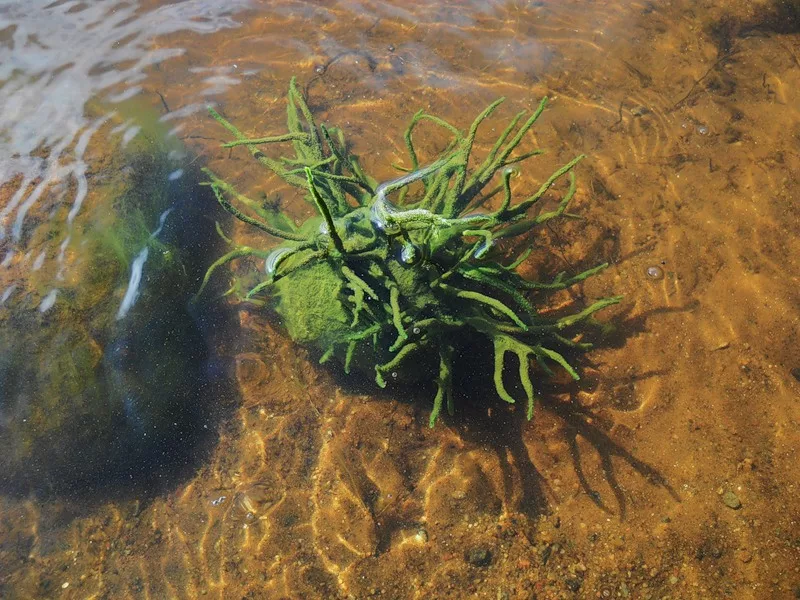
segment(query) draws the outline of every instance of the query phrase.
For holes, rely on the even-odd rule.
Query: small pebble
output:
[[[728,507],[737,511],[742,505],[741,501],[735,493],[731,491],[728,491],[723,494],[722,499],[723,503]]]
[[[469,549],[465,554],[465,559],[470,564],[477,567],[483,567],[487,566],[491,563],[492,555],[490,550],[480,547]]]
[[[738,559],[742,562],[746,564],[751,562],[753,557],[752,553],[746,549],[742,549],[737,552]]]
[[[652,280],[661,280],[664,276],[664,272],[662,268],[656,265],[651,266],[647,267],[646,272],[647,277]]]

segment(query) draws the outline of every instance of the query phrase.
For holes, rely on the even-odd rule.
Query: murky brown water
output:
[[[800,4],[792,0],[752,2],[227,2],[10,2],[0,6],[0,323],[6,338],[0,410],[3,452],[0,497],[0,598],[792,598],[800,595],[800,353],[796,341],[800,332]],[[608,261],[613,265],[579,290],[587,299],[624,293],[623,303],[599,317],[617,327],[614,334],[580,360],[581,382],[540,381],[541,402],[532,422],[498,402],[488,411],[464,406],[429,430],[427,400],[350,384],[297,349],[261,311],[229,301],[232,318],[182,313],[198,274],[173,274],[168,249],[156,253],[159,224],[180,228],[181,239],[213,240],[213,201],[191,182],[176,193],[184,200],[140,208],[142,225],[119,261],[89,267],[100,232],[132,216],[128,203],[110,203],[117,185],[142,185],[130,169],[146,167],[153,180],[186,181],[196,165],[206,165],[252,194],[288,191],[263,175],[243,149],[220,150],[226,138],[204,110],[211,102],[244,131],[256,135],[284,132],[286,87],[294,74],[319,120],[341,125],[369,172],[389,180],[404,161],[403,129],[420,107],[464,127],[493,99],[508,97],[500,115],[485,125],[484,152],[507,117],[549,95],[551,103],[533,135],[548,152],[525,177],[537,182],[579,152],[589,156],[578,168],[579,191],[570,209],[585,219],[555,223],[547,233],[552,271]],[[119,439],[90,452],[101,399],[82,386],[84,363],[107,378],[107,390],[132,390],[107,417]],[[154,421],[156,443],[146,438],[152,415],[141,408],[150,398],[205,407],[197,413],[176,409]],[[143,386],[108,379],[137,352],[155,353],[126,371],[165,385]],[[158,138],[166,160],[145,161],[136,143]],[[281,207],[298,218],[312,212],[301,198],[284,194]],[[80,418],[44,418],[78,396]],[[255,246],[273,242],[237,225],[235,239]],[[196,271],[220,254],[194,242]],[[78,369],[41,392],[36,373],[58,373]],[[151,285],[138,296],[134,265],[146,247],[143,281]],[[110,334],[132,309],[133,328]],[[170,323],[144,319],[169,307]],[[88,436],[70,445],[65,428]],[[233,381],[221,386],[225,368],[230,363]],[[159,370],[175,356],[175,370]],[[205,350],[183,355],[188,344]],[[139,346],[150,335],[159,344]]]

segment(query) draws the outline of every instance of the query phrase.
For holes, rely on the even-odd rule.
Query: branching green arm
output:
[[[344,367],[345,374],[350,374],[350,367],[353,356],[358,342],[354,340],[349,341],[347,346]]]
[[[399,304],[399,300],[400,292],[398,287],[394,283],[390,287],[390,303],[393,323],[398,334],[396,342],[390,347],[389,351],[394,351],[409,338],[402,324],[402,315]]]
[[[493,216],[497,219],[501,218],[504,216],[510,205],[512,196],[510,186],[510,180],[514,172],[512,168],[508,167],[502,171],[502,182],[504,193],[504,198],[500,207]]]
[[[477,246],[472,253],[477,259],[482,259],[491,248],[493,243],[493,236],[492,232],[485,229],[467,229],[462,232],[461,235],[467,237],[473,236],[482,238],[484,241]]]
[[[271,136],[249,139],[238,139],[234,141],[223,144],[221,148],[230,148],[245,145],[256,145],[274,143],[278,143],[287,141],[298,140],[308,141],[311,137],[307,134],[303,133],[289,133]]]
[[[492,103],[478,115],[472,124],[460,150],[463,158],[464,168],[459,171],[455,180],[453,190],[453,198],[456,199],[462,194],[465,184],[469,159],[472,149],[477,131],[482,122],[492,114],[497,108],[501,104],[506,100],[503,96]],[[449,212],[454,208],[449,205],[446,209],[447,214],[457,214]]]
[[[533,247],[528,247],[520,256],[507,266],[503,267],[506,271],[514,271],[529,257],[533,250]]]
[[[250,290],[247,294],[245,298],[248,300],[260,293],[274,283],[274,282],[271,278],[260,283]]]
[[[322,147],[313,116],[302,94],[297,90],[296,77],[292,77],[290,81],[289,90],[289,104],[295,114],[298,106],[304,118],[305,118],[310,138],[309,146],[319,150],[320,156]]]
[[[588,307],[578,313],[557,319],[557,326],[560,330],[571,326],[589,317],[596,312],[610,306],[618,303],[622,300],[623,296],[613,296],[615,297],[604,298],[597,301]]]
[[[220,237],[224,241],[229,245],[234,245],[234,242],[225,234],[220,225],[218,221],[215,221],[215,229],[217,233]]]
[[[593,346],[593,344],[586,342],[577,342],[563,336],[559,334],[554,332],[552,335],[554,339],[566,347],[580,350],[585,351],[591,349]]]
[[[254,145],[246,145],[252,155],[265,167],[276,174],[288,183],[297,187],[302,187],[303,183],[303,178],[296,176],[287,174],[286,169],[277,161],[267,156],[259,149]],[[239,140],[248,140],[246,136],[211,107],[208,108],[210,114],[213,118],[230,132]]]
[[[473,300],[490,307],[507,317],[525,332],[529,328],[511,309],[499,300],[478,292],[467,290],[461,290],[443,283],[439,283],[439,287],[457,297],[469,300]]]
[[[584,154],[578,156],[557,170],[543,183],[535,194],[517,205],[509,209],[506,214],[512,217],[524,213],[539,200],[554,183],[563,176],[571,171],[579,162],[585,158]]]
[[[359,286],[349,283],[348,287],[353,291],[353,295],[351,299],[354,304],[353,317],[351,324],[351,328],[356,326],[358,322],[360,314],[364,307],[364,302],[365,294],[363,289]]]
[[[414,342],[410,342],[403,346],[391,360],[381,365],[375,366],[376,376],[375,380],[379,387],[384,388],[386,384],[383,374],[390,371],[395,368],[407,357],[416,350],[420,348],[420,344]]]
[[[533,349],[534,353],[539,356],[552,360],[562,366],[569,374],[576,381],[580,379],[579,375],[560,353],[554,351],[537,344]]]
[[[484,161],[467,181],[465,185],[464,191],[454,209],[460,213],[485,186],[497,170],[507,163],[508,156],[520,143],[525,135],[539,118],[547,103],[547,98],[543,98],[537,109],[519,129],[512,139],[503,148],[502,146],[524,113],[519,113],[503,133]]]
[[[191,301],[196,302],[202,294],[206,287],[213,273],[220,267],[236,259],[248,256],[256,256],[261,258],[265,258],[267,253],[247,246],[238,246],[218,259],[209,267],[204,276],[203,280],[199,289]]]
[[[272,281],[274,282],[290,273],[299,269],[315,260],[326,257],[328,254],[326,250],[319,250],[307,253],[297,262],[295,262],[285,269],[279,269],[280,265],[290,256],[309,249],[308,247],[301,247],[294,250],[289,254],[280,257],[277,262],[276,268],[274,272]]]
[[[329,208],[324,200],[315,186],[311,169],[306,166],[305,171],[309,190],[319,211],[323,217],[328,227],[328,233],[337,251],[341,254],[345,254],[345,249],[343,243],[336,230],[334,221]]]
[[[370,298],[377,301],[379,299],[375,291],[360,277],[351,269],[345,265],[341,265],[340,268],[341,272],[352,286],[362,289]]]
[[[502,380],[506,352],[513,352],[517,356],[519,364],[519,378],[527,399],[527,409],[526,414],[528,419],[532,419],[535,399],[532,383],[530,379],[530,372],[529,357],[536,353],[533,348],[506,335],[496,334],[493,339],[494,345],[494,382],[497,393],[503,400],[509,403],[515,403],[514,399],[506,390]]]
[[[263,231],[269,234],[286,240],[299,241],[308,241],[305,236],[277,228],[246,215],[236,208],[229,202],[225,198],[223,192],[229,192],[236,193],[230,185],[218,178],[213,172],[206,168],[201,170],[212,179],[209,185],[214,193],[219,204],[228,212],[240,220],[254,226]]]
[[[500,291],[504,293],[514,300],[525,312],[532,315],[535,311],[529,301],[514,287],[501,279],[492,276],[473,268],[463,268],[458,270],[459,274],[464,277]]]
[[[519,276],[515,281],[516,286],[525,289],[548,290],[558,290],[565,289],[575,284],[585,280],[608,267],[610,263],[603,263],[586,270],[575,276],[570,278],[566,278],[566,272],[560,272],[551,283],[544,283],[526,280]]]
[[[439,374],[436,380],[437,390],[429,420],[429,427],[433,428],[442,409],[443,401],[446,401],[449,414],[452,415],[454,411],[452,391],[452,349],[448,346],[442,346],[440,350],[440,359]]]

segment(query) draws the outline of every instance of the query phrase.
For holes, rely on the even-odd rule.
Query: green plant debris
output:
[[[546,282],[528,281],[516,271],[530,251],[510,261],[497,245],[499,240],[521,238],[548,221],[563,216],[577,188],[573,169],[585,156],[578,156],[554,172],[533,195],[515,202],[510,180],[524,162],[542,151],[515,152],[546,106],[546,98],[527,119],[525,111],[516,114],[478,166],[470,166],[473,144],[481,123],[497,109],[503,98],[486,107],[465,133],[439,118],[420,111],[413,116],[404,136],[411,166],[402,177],[380,184],[363,172],[356,157],[350,154],[341,130],[317,124],[293,78],[288,93],[288,134],[251,139],[211,108],[209,113],[235,138],[224,147],[245,146],[259,163],[293,186],[302,189],[319,214],[297,227],[287,226],[288,219],[268,218],[265,212],[250,217],[241,209],[258,205],[208,169],[204,171],[220,205],[237,218],[283,241],[269,250],[239,246],[227,240],[233,249],[209,268],[203,286],[222,265],[245,256],[265,258],[265,278],[242,297],[268,303],[280,317],[291,339],[322,352],[321,363],[336,357],[349,374],[351,368],[372,372],[378,385],[405,373],[421,371],[412,366],[431,357],[440,364],[434,379],[437,387],[429,422],[432,427],[444,406],[453,413],[454,338],[470,333],[485,337],[494,349],[494,385],[500,398],[510,403],[516,402],[504,384],[508,353],[518,357],[518,378],[527,400],[527,417],[532,417],[535,398],[529,362],[533,358],[548,375],[556,364],[576,380],[579,376],[558,349],[590,347],[575,339],[592,314],[621,300],[619,296],[600,299],[577,313],[559,317],[539,315],[528,296],[531,290],[561,291],[605,269],[606,263],[572,276],[562,272]],[[414,128],[424,120],[432,121],[453,135],[448,147],[431,164],[421,166],[414,143]],[[569,187],[554,210],[530,215],[549,189],[564,178]],[[292,144],[293,156],[274,159],[261,152],[265,144]],[[497,209],[482,211],[490,197],[504,195]],[[498,174],[501,184],[489,185]]]

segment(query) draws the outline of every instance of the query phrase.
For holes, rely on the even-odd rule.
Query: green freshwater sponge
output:
[[[259,163],[302,191],[319,213],[298,227],[284,215],[246,197],[210,170],[205,170],[220,206],[237,218],[283,241],[266,249],[241,246],[226,239],[233,249],[210,266],[202,287],[220,266],[247,255],[265,259],[264,279],[240,294],[243,300],[271,305],[293,341],[321,352],[321,363],[338,358],[347,374],[353,369],[371,373],[378,385],[384,388],[387,375],[407,379],[426,371],[421,365],[439,361],[434,377],[437,389],[429,422],[432,427],[444,405],[453,414],[452,377],[456,350],[462,342],[483,338],[494,347],[493,381],[498,396],[508,403],[516,402],[503,383],[507,353],[518,357],[518,379],[527,400],[527,418],[532,416],[535,397],[530,375],[530,362],[533,358],[545,374],[552,374],[551,364],[565,369],[575,380],[580,377],[558,350],[590,347],[576,339],[580,326],[594,313],[621,300],[619,296],[600,299],[577,313],[557,317],[540,314],[529,298],[529,291],[565,289],[603,270],[606,263],[571,276],[561,272],[545,283],[525,279],[516,270],[531,252],[531,248],[510,260],[500,249],[501,241],[519,239],[548,221],[563,215],[576,189],[573,168],[584,156],[578,156],[554,172],[531,197],[512,202],[511,179],[523,162],[543,151],[514,152],[545,108],[546,98],[530,116],[521,111],[511,120],[482,161],[471,167],[470,158],[478,127],[504,100],[499,98],[480,113],[466,132],[422,110],[414,115],[404,135],[411,165],[401,177],[381,184],[364,172],[350,151],[340,130],[317,124],[293,79],[288,92],[288,134],[251,139],[211,108],[211,115],[234,136],[224,147],[245,146]],[[450,145],[433,161],[421,167],[413,140],[414,129],[422,120],[431,122],[451,133]],[[569,186],[555,210],[531,214],[547,190],[565,176]],[[262,146],[290,142],[294,155],[277,159],[265,155]]]

